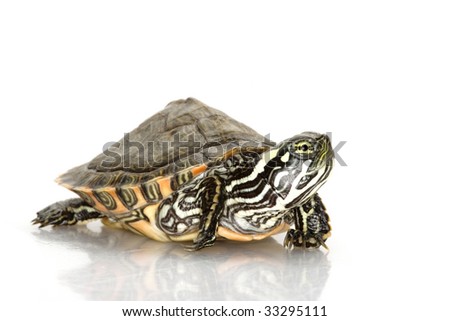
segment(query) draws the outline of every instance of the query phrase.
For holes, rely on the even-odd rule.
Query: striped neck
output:
[[[283,207],[289,209],[297,206],[305,202],[318,191],[318,190],[326,181],[332,169],[332,153],[328,138],[324,142],[321,147],[323,149],[318,151],[310,157],[300,157],[292,152],[292,142],[290,141],[281,143],[275,148],[263,154],[254,171],[260,174],[261,179],[266,181],[273,191],[278,197],[277,203],[279,208]]]
[[[307,132],[280,143],[275,147],[257,156],[254,160],[254,167],[234,174],[231,180],[229,180],[225,188],[230,198],[234,198],[233,204],[239,203],[242,208],[251,209],[268,209],[281,210],[293,208],[308,200],[325,182],[332,168],[332,151],[328,136]]]

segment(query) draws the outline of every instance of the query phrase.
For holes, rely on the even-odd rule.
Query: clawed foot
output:
[[[41,228],[50,225],[71,225],[76,223],[76,220],[73,220],[73,214],[66,211],[66,206],[59,202],[57,202],[45,208],[37,213],[37,217],[31,222],[34,224],[39,224],[39,228]]]
[[[298,230],[290,229],[287,233],[284,240],[284,247],[290,251],[294,249],[294,247],[301,247],[307,249],[318,248],[321,246],[328,250],[328,248],[325,243],[324,235],[319,233],[315,234],[309,234],[303,235],[302,231]]]
[[[188,251],[197,251],[203,248],[213,246],[215,242],[216,238],[216,236],[215,235],[205,234],[204,235],[200,234],[199,235],[194,241],[192,245],[190,245],[184,246],[184,249]]]

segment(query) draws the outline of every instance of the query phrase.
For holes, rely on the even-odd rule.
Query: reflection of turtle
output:
[[[133,131],[90,162],[72,169],[58,178],[60,184],[77,193],[81,197],[55,203],[39,212],[33,222],[41,226],[52,225],[70,225],[90,219],[101,218],[106,225],[123,228],[159,241],[193,241],[192,249],[196,250],[213,245],[217,237],[240,241],[259,240],[274,234],[289,230],[285,238],[285,246],[320,247],[330,235],[330,228],[325,208],[316,192],[325,181],[331,171],[333,154],[328,136],[307,131],[275,145],[248,127],[193,98],[171,102],[165,109],[147,120]],[[294,229],[288,229],[291,224],[295,225]]]
[[[240,242],[217,242],[215,246],[208,251],[200,252],[190,255],[175,243],[155,243],[128,232],[100,226],[96,223],[86,226],[78,225],[50,230],[43,230],[33,233],[37,241],[45,245],[54,243],[69,256],[82,254],[83,262],[57,275],[58,281],[87,300],[256,300],[319,300],[327,282],[331,267],[327,254],[322,251],[294,251],[290,253],[276,250],[281,247],[273,237],[257,242],[244,243]]]

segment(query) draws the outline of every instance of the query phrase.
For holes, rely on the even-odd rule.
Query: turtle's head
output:
[[[329,136],[312,132],[305,132],[281,142],[270,151],[269,159],[266,165],[267,180],[274,190],[283,200],[282,202],[287,209],[292,208],[301,204],[312,196],[325,182],[332,168],[333,154]]]

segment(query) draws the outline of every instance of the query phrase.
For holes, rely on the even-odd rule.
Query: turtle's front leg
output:
[[[220,217],[223,211],[223,198],[222,183],[218,177],[206,177],[199,186],[202,192],[200,193],[201,201],[201,208],[202,212],[199,227],[199,232],[194,241],[192,246],[187,246],[186,249],[192,251],[200,250],[200,249],[214,245]]]
[[[321,246],[327,249],[329,248],[325,244],[325,242],[331,233],[331,227],[329,223],[329,217],[320,197],[315,193],[306,203],[292,209],[291,211],[296,229],[290,229],[286,235],[284,242],[284,247],[291,250],[295,247],[312,248],[317,248]]]

